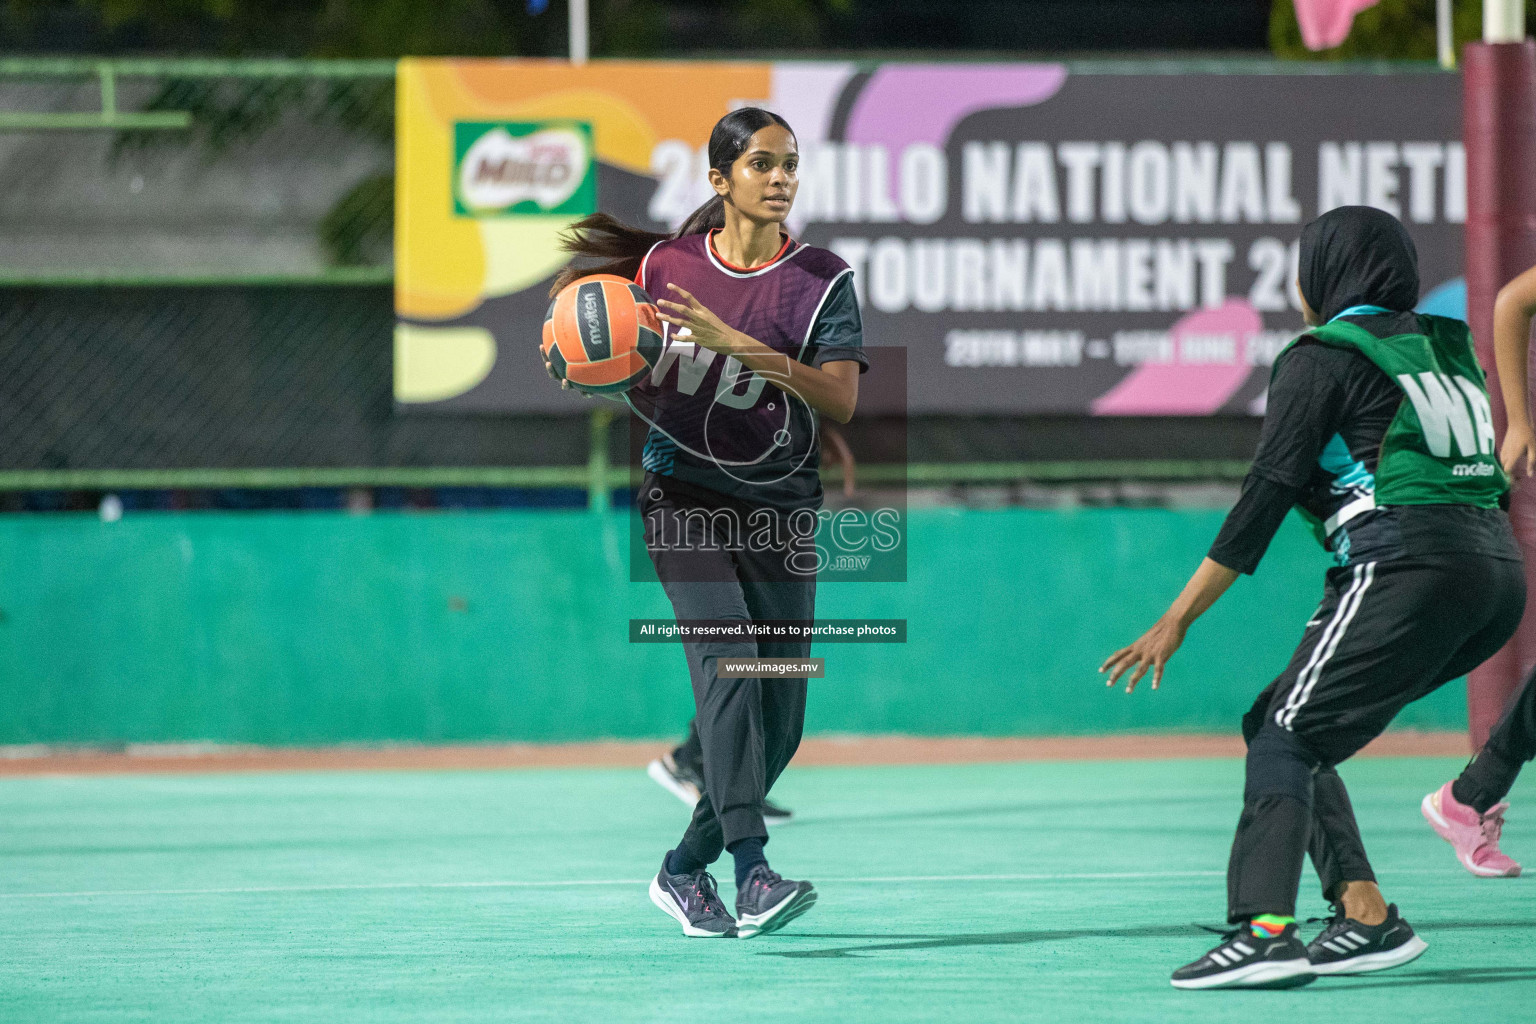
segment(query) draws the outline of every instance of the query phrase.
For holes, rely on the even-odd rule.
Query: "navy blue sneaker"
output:
[[[1315,973],[1322,975],[1345,975],[1375,972],[1403,965],[1416,959],[1426,951],[1427,945],[1401,917],[1395,904],[1389,906],[1387,919],[1379,925],[1369,926],[1347,917],[1340,905],[1334,904],[1334,915],[1323,930],[1306,948]]]
[[[701,766],[693,763],[676,760],[674,751],[650,762],[647,767],[647,775],[691,808],[697,804],[704,790],[704,783]],[[782,824],[792,818],[792,811],[765,799],[761,806],[764,822],[768,825]]]
[[[738,937],[745,938],[776,931],[811,908],[817,900],[817,894],[810,882],[784,879],[764,863],[753,868],[743,885],[739,887],[736,903]]]
[[[765,799],[761,806],[762,815],[766,825],[780,824],[789,821],[792,817],[792,811]]]
[[[652,903],[681,924],[684,934],[690,937],[734,937],[737,933],[737,925],[718,895],[714,878],[704,869],[688,874],[672,874],[667,871],[665,857],[661,870],[651,882],[649,892]]]
[[[1275,938],[1257,938],[1245,923],[1223,934],[1223,942],[1200,958],[1176,970],[1172,977],[1172,986],[1183,989],[1248,988],[1291,988],[1311,983],[1317,976],[1308,957],[1308,952],[1297,936],[1297,926],[1293,921]]]

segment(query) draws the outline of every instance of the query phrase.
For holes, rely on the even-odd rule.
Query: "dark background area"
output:
[[[303,286],[0,288],[0,304],[11,314],[0,320],[0,470],[434,466],[582,465],[590,443],[585,417],[455,415],[429,412],[395,413],[389,339],[395,320],[389,287]],[[914,462],[951,462],[1149,459],[1247,459],[1261,422],[1253,417],[1150,418],[931,416],[912,418],[859,416],[842,429],[860,462],[903,461],[894,435],[906,427],[906,458]],[[627,445],[615,430],[609,459],[622,465]]]
[[[599,57],[945,54],[1076,55],[1228,55],[1310,60],[1435,60],[1436,0],[1383,0],[1356,15],[1350,35],[1338,48],[1314,54],[1303,47],[1292,0],[590,0],[592,55]],[[566,0],[549,0],[541,13],[531,13],[528,0],[0,0],[0,49],[12,55],[49,54],[369,58],[427,55],[563,56],[567,51]],[[1480,37],[1482,0],[1453,0],[1454,35],[1458,43]],[[1527,18],[1536,23],[1536,0],[1527,0]]]
[[[399,416],[391,400],[389,333],[394,319],[388,287],[268,288],[0,288],[12,324],[42,318],[58,332],[43,345],[0,336],[0,469],[583,464],[587,454],[586,422],[533,417]],[[747,58],[774,56],[934,59],[1040,56],[1432,59],[1435,0],[1385,0],[1357,17],[1350,39],[1336,50],[1314,55],[1302,49],[1290,0],[591,0],[593,56]],[[531,14],[527,0],[0,0],[0,50],[10,55],[392,58],[404,55],[565,56],[567,43],[565,0]],[[1242,459],[1250,455],[1260,424],[1253,416],[1147,420],[1080,417],[925,417],[906,424],[866,415],[845,430],[862,461],[881,461],[893,431],[907,430],[906,456],[914,462]],[[1455,0],[1457,38],[1476,36],[1480,0]],[[81,386],[67,395],[34,386],[63,370]],[[169,308],[171,330],[129,331]],[[389,204],[388,181],[382,178],[377,201]],[[617,431],[613,458],[624,458]]]
[[[1106,51],[1201,50],[1262,52],[1268,48],[1272,0],[768,0],[591,0],[593,52],[597,56],[692,54],[802,50]],[[406,54],[563,55],[566,45],[566,5],[553,0],[542,14],[532,14],[523,0],[0,0],[0,46],[11,53],[188,54],[243,56],[391,57]]]

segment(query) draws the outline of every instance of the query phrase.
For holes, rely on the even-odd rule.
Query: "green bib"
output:
[[[1510,485],[1497,459],[1494,428],[1484,374],[1475,357],[1468,326],[1460,320],[1421,314],[1418,321],[1429,333],[1408,333],[1378,338],[1359,325],[1341,319],[1310,330],[1306,336],[1333,347],[1357,351],[1372,361],[1403,391],[1404,398],[1383,439],[1375,474],[1377,505],[1461,504],[1496,509]]]

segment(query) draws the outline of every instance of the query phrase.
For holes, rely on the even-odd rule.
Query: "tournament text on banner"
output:
[[[673,228],[707,196],[705,145],[714,120],[744,103],[772,108],[793,125],[803,154],[800,191],[789,227],[799,238],[836,251],[855,268],[868,345],[905,347],[911,413],[1146,415],[1261,414],[1270,362],[1302,326],[1293,284],[1300,224],[1339,204],[1372,204],[1403,218],[1419,247],[1426,310],[1463,317],[1462,224],[1465,218],[1465,165],[1455,76],[1420,74],[1077,74],[1055,64],[641,63],[407,59],[398,75],[395,397],[401,409],[496,413],[577,411],[583,400],[550,387],[535,350],[552,280],[565,262],[555,238],[566,225],[598,209],[653,231]]]

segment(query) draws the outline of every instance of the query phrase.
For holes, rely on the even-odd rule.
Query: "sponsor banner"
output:
[[[593,164],[591,125],[583,122],[468,122],[455,122],[454,215],[480,217],[522,214],[569,214],[580,216],[596,212],[595,168]]]
[[[464,412],[555,412],[582,409],[582,400],[551,386],[535,351],[550,282],[565,262],[555,243],[560,229],[594,209],[655,231],[674,227],[708,196],[705,148],[713,121],[743,103],[773,108],[793,125],[802,147],[801,186],[790,228],[799,238],[835,250],[855,267],[868,344],[906,349],[909,412],[1188,416],[1262,413],[1269,364],[1302,326],[1294,289],[1297,237],[1302,223],[1339,204],[1373,204],[1404,219],[1419,248],[1426,309],[1461,316],[1465,167],[1456,76],[1432,74],[1073,74],[1055,64],[597,63],[580,69],[553,62],[412,60],[400,63],[398,114],[396,399],[402,408]]]

